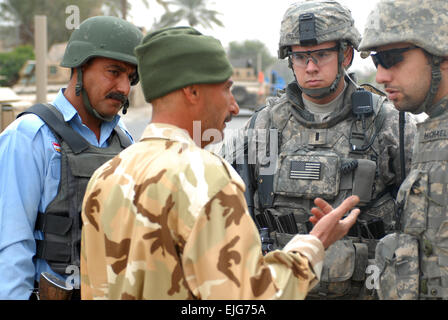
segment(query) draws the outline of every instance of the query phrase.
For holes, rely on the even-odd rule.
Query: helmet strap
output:
[[[82,75],[82,71],[81,67],[78,67],[76,68],[77,72],[77,82],[75,88],[75,92],[76,96],[79,96],[82,91],[83,87]]]
[[[419,114],[425,111],[429,115],[435,116],[435,113],[438,113],[433,103],[435,97],[438,91],[439,86],[442,78],[440,67],[441,61],[442,63],[442,58],[435,56],[424,51],[428,58],[429,62],[431,66],[431,82],[430,87],[423,103],[417,110],[412,112],[414,114]]]
[[[123,113],[123,115],[127,113],[127,110],[129,106],[129,99],[126,99],[126,100],[123,105],[122,115]]]
[[[338,52],[338,72],[334,80],[330,86],[322,88],[314,89],[310,89],[301,87],[298,82],[292,66],[292,62],[289,56],[289,65],[293,72],[296,81],[298,86],[302,92],[311,97],[315,99],[321,99],[326,97],[335,92],[341,80],[344,76],[344,68],[342,65],[344,58],[344,52],[346,48],[346,44],[341,42]]]

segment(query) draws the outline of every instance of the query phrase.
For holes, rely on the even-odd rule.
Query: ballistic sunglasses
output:
[[[307,51],[291,51],[287,54],[290,56],[293,63],[294,64],[300,67],[307,67],[309,60],[312,60],[314,64],[321,66],[325,65],[333,59],[334,55],[332,53],[339,50],[339,45],[329,48]]]
[[[408,46],[410,47],[392,49],[388,50],[381,51],[375,54],[372,54],[371,56],[376,68],[378,68],[378,64],[379,64],[386,69],[390,68],[396,64],[404,60],[403,53],[410,50],[415,49],[420,47],[417,46]]]

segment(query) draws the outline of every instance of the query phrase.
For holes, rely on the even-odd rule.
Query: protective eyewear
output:
[[[376,68],[378,68],[378,64],[379,64],[386,69],[390,68],[396,64],[404,60],[403,53],[413,49],[420,48],[417,46],[408,46],[410,47],[392,49],[388,50],[381,51],[375,54],[372,54],[371,56]]]
[[[336,56],[332,53],[339,50],[339,46],[337,44],[336,46],[329,48],[322,49],[309,51],[289,51],[289,55],[294,65],[301,67],[306,67],[310,59],[314,62],[313,63],[319,66],[322,66],[333,60],[332,59]]]

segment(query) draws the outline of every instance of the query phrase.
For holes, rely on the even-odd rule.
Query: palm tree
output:
[[[108,13],[109,14],[115,16],[122,16],[120,17],[126,20],[127,18],[128,12],[130,11],[131,7],[131,2],[127,0],[103,0],[103,4],[107,7]],[[168,7],[166,3],[166,1],[162,0],[154,0],[166,10],[164,11],[168,11]],[[149,8],[149,4],[148,0],[141,0],[146,8],[148,9]]]
[[[121,0],[79,0],[75,1],[71,0],[0,0],[0,27],[17,26],[19,39],[20,44],[34,44],[34,15],[39,14],[47,15],[49,17],[58,17],[58,19],[49,18],[47,21],[48,27],[48,40],[49,48],[54,43],[67,41],[72,31],[64,26],[66,16],[65,11],[68,6],[74,4],[79,8],[81,21],[91,16],[104,14],[121,17],[126,19],[132,6],[137,1]],[[168,6],[165,0],[140,0],[147,8],[155,2],[168,11]]]
[[[176,25],[179,21],[186,20],[190,26],[194,27],[200,25],[205,28],[213,28],[212,23],[222,27],[225,25],[216,17],[221,13],[214,10],[207,9],[208,0],[174,0],[172,1],[165,1],[166,4],[171,5],[175,5],[179,9],[174,11],[166,11],[162,16],[158,22],[154,24],[153,28],[157,29]]]

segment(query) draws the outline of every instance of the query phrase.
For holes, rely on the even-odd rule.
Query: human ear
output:
[[[349,46],[348,46],[344,52],[344,57],[343,64],[344,68],[346,68],[352,63],[354,56],[354,51],[353,47]]]
[[[447,71],[448,69],[448,57],[445,57],[442,61],[440,65],[441,70]]]
[[[189,86],[182,88],[182,90],[187,100],[191,103],[197,103],[200,97],[200,89],[199,85],[189,85]]]

